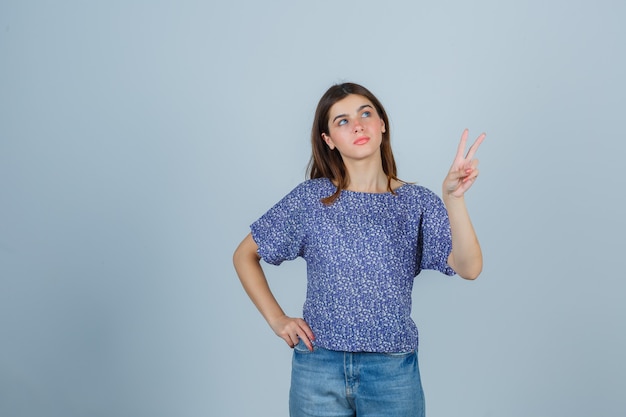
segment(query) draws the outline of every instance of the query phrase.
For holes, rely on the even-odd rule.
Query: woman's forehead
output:
[[[329,112],[331,117],[338,114],[347,114],[352,113],[357,111],[365,105],[368,105],[374,108],[373,104],[370,100],[363,96],[354,94],[351,94],[338,101],[331,107]]]

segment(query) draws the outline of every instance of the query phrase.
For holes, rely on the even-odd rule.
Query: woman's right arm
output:
[[[261,265],[258,253],[258,247],[251,234],[248,234],[236,249],[233,258],[234,267],[247,294],[273,330],[279,336],[292,348],[297,344],[300,337],[309,349],[314,349],[311,342],[315,338],[308,324],[301,318],[287,317],[271,292]]]

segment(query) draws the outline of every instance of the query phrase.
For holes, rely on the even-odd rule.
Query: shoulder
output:
[[[335,187],[329,179],[325,178],[315,178],[306,180],[295,187],[289,194],[296,194],[301,197],[306,196],[319,197],[323,197],[335,191]]]
[[[425,200],[440,199],[438,195],[431,190],[423,186],[415,184],[410,183],[406,183],[397,189],[396,191],[398,195],[405,196],[411,198],[416,198]]]
[[[445,207],[441,198],[436,193],[424,186],[413,184],[406,184],[396,190],[397,194],[402,202],[406,205],[407,208],[421,212],[438,212],[445,211]]]
[[[327,192],[329,189],[334,191],[335,187],[331,181],[327,178],[315,178],[313,179],[308,179],[303,182],[298,186],[311,190],[317,190]]]
[[[302,207],[305,207],[320,201],[323,198],[331,194],[335,191],[334,185],[327,178],[318,178],[303,181],[290,191],[279,203]]]

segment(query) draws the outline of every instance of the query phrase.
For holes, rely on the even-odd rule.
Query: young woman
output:
[[[443,183],[441,199],[424,187],[403,182],[398,179],[391,147],[388,116],[379,100],[363,86],[351,83],[332,86],[322,97],[317,107],[311,135],[312,149],[308,180],[299,185],[254,223],[234,254],[234,265],[245,290],[275,333],[294,349],[289,409],[291,417],[312,416],[424,416],[424,400],[417,360],[418,330],[411,317],[411,292],[414,279],[422,269],[434,269],[448,275],[456,273],[466,279],[475,279],[482,271],[482,253],[464,202],[464,195],[478,177],[477,160],[472,158],[486,135],[480,135],[465,156],[467,130],[463,132],[455,159]],[[307,261],[307,292],[302,318],[287,317],[272,294],[259,261],[277,265],[300,256]]]

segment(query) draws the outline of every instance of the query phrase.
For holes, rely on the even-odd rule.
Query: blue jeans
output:
[[[333,351],[317,347],[311,353],[301,341],[293,350],[292,373],[289,406],[291,417],[419,417],[425,416],[424,405],[424,396],[420,378],[417,351],[402,353],[373,353],[361,352],[357,353]]]

